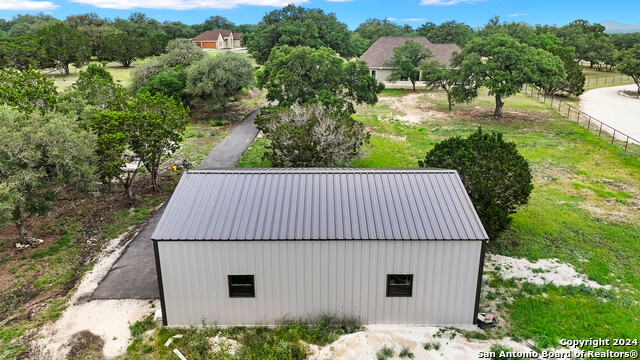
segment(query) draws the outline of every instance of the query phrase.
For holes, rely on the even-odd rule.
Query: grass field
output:
[[[529,160],[534,176],[534,189],[529,202],[514,216],[511,228],[498,239],[491,241],[490,252],[529,259],[555,258],[570,264],[596,282],[614,286],[608,298],[593,292],[557,287],[548,287],[529,293],[513,290],[518,296],[504,304],[505,316],[511,317],[506,335],[534,339],[540,348],[555,345],[559,339],[608,338],[636,337],[640,332],[640,231],[640,161],[636,158],[566,119],[548,107],[522,94],[506,99],[505,118],[497,120],[492,117],[493,98],[483,95],[472,103],[458,106],[450,114],[446,109],[446,101],[443,93],[423,92],[413,103],[425,115],[422,123],[409,123],[398,120],[405,115],[397,101],[408,92],[400,90],[384,91],[380,102],[375,106],[358,106],[356,118],[365,124],[373,136],[365,150],[366,156],[352,162],[349,166],[366,167],[416,167],[418,162],[435,143],[448,137],[468,135],[479,127],[486,131],[498,131],[504,133],[507,140],[515,142],[520,152]],[[266,167],[270,165],[260,159],[267,140],[257,139],[243,157],[239,167]]]

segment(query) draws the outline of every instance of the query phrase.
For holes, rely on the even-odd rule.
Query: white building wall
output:
[[[167,323],[171,326],[198,325],[202,323],[224,325],[277,325],[284,319],[294,320],[324,313],[357,317],[365,324],[389,324],[467,326],[473,323],[477,280],[482,241],[414,241],[389,240],[358,241],[328,240],[323,241],[158,241],[158,250],[161,267]],[[386,297],[386,275],[399,273],[413,274],[413,297]],[[255,298],[229,298],[227,275],[255,275]]]

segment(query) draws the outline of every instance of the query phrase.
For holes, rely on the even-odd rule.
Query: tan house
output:
[[[367,63],[370,69],[371,73],[378,81],[385,82],[392,72],[393,68],[383,65],[393,56],[395,48],[403,45],[410,40],[422,44],[432,52],[433,56],[426,61],[436,60],[450,67],[451,58],[454,52],[461,52],[461,49],[455,44],[433,44],[424,37],[381,37],[359,58],[363,60]]]
[[[191,40],[195,44],[204,49],[230,49],[241,48],[242,33],[234,33],[229,30],[216,29],[216,30],[205,31]]]

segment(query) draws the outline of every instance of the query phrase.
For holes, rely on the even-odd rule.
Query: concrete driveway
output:
[[[637,85],[625,85],[620,86],[601,88],[588,91],[580,96],[580,107],[582,111],[595,118],[640,141],[640,100],[619,95],[617,91],[637,91]]]
[[[129,244],[127,248],[100,283],[92,295],[91,299],[154,299],[159,298],[159,293],[153,248],[150,238],[163,213],[165,206],[163,205],[152,217],[144,227]],[[235,166],[248,146],[252,143],[258,133],[254,120],[260,109],[256,109],[248,115],[230,131],[227,137],[214,147],[197,169],[231,168]]]

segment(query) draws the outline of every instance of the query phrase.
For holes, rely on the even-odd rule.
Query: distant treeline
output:
[[[546,25],[531,26],[525,23],[503,22],[497,17],[490,19],[484,27],[477,31],[465,24],[454,20],[438,24],[427,22],[415,28],[408,25],[401,26],[388,20],[368,19],[352,31],[332,13],[325,13],[320,9],[311,9],[291,5],[268,13],[257,25],[247,24],[237,25],[222,16],[212,16],[200,24],[188,25],[178,21],[160,22],[138,12],[133,13],[126,19],[114,19],[102,18],[94,13],[70,16],[61,21],[43,13],[35,15],[18,15],[10,20],[0,19],[0,68],[26,69],[30,66],[37,68],[57,68],[62,72],[68,73],[69,65],[86,63],[91,56],[104,61],[117,61],[127,68],[137,59],[161,54],[170,40],[180,38],[191,38],[206,30],[225,29],[245,33],[242,43],[259,63],[264,63],[273,47],[281,45],[319,47],[330,47],[346,59],[360,56],[381,36],[423,36],[435,43],[455,43],[462,48],[475,37],[501,33],[509,35],[522,43],[541,48],[549,47],[540,42],[562,46],[573,51],[575,60],[586,61],[599,70],[613,69],[616,65],[618,52],[627,50],[640,42],[640,33],[607,35],[603,25],[590,23],[584,20],[577,20],[561,27]]]

